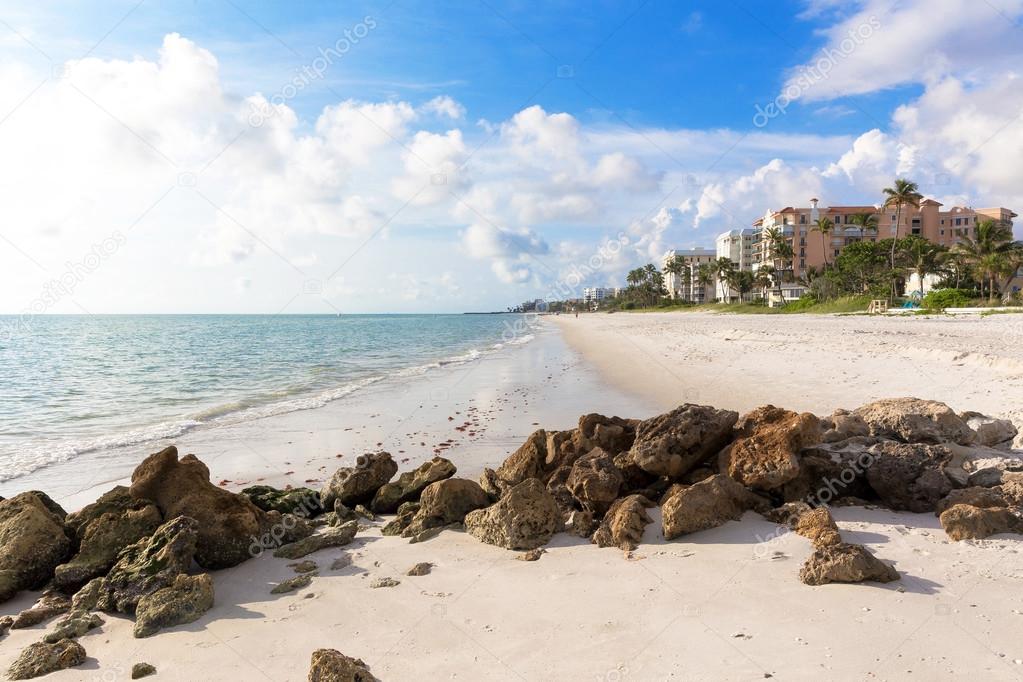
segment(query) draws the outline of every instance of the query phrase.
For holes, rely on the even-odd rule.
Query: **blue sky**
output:
[[[240,0],[130,1],[90,7],[68,2],[9,2],[0,12],[0,141],[12,161],[0,181],[8,209],[0,231],[0,264],[9,275],[0,297],[3,312],[331,312],[495,309],[550,292],[575,267],[612,242],[626,245],[587,277],[585,284],[616,284],[628,267],[655,259],[668,247],[711,246],[717,232],[747,225],[766,210],[820,196],[825,203],[875,202],[892,177],[909,175],[941,202],[1020,206],[1021,96],[1018,75],[1023,0],[955,0],[736,2],[599,1],[587,3],[488,0],[276,3]],[[74,266],[118,230],[125,243],[86,272]],[[149,274],[157,262],[180,275],[154,283]],[[343,55],[317,67],[320,51],[341,44]],[[783,114],[753,118],[772,103],[785,103]]]

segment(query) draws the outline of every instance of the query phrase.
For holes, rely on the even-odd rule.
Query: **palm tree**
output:
[[[828,249],[826,239],[833,231],[835,226],[831,220],[825,216],[817,219],[810,228],[811,232],[815,231],[820,232],[821,236],[824,259],[824,267],[826,271],[829,264],[827,255]]]
[[[771,227],[763,231],[763,238],[767,243],[767,252],[773,263],[773,277],[779,301],[784,305],[784,301],[781,286],[786,268],[786,263],[791,263],[794,256],[794,250],[789,240],[785,235],[782,229],[777,227]]]
[[[867,213],[859,213],[851,215],[848,222],[855,225],[859,228],[861,239],[865,232],[871,231],[876,235],[878,232],[878,219],[877,214]]]
[[[1001,274],[1003,279],[1000,283],[1000,288],[1003,298],[1003,302],[1007,304],[1010,302],[1012,293],[1010,290],[1011,283],[1023,267],[1023,242],[1018,241],[1013,243],[1002,253],[1003,265]]]
[[[917,275],[919,282],[919,292],[922,300],[924,294],[924,280],[926,276],[940,272],[946,259],[947,253],[946,248],[919,237],[906,239],[901,246],[904,261],[909,269]]]
[[[715,275],[713,265],[712,263],[706,263],[699,265],[697,271],[697,283],[705,293],[707,287],[713,284]]]
[[[1003,257],[1012,247],[1012,230],[1002,223],[991,220],[985,220],[977,224],[974,238],[962,237],[955,248],[963,257],[966,262],[973,266],[982,279],[981,288],[982,294],[985,280],[988,285],[989,300],[993,300],[996,279],[1005,266]]]
[[[731,301],[731,278],[735,270],[734,264],[728,257],[720,257],[712,262],[713,270],[719,282],[724,284],[724,297],[729,304]]]
[[[683,279],[683,274],[688,270],[688,266],[682,257],[676,255],[667,261],[664,267],[664,274],[673,276],[671,289],[669,292],[673,299],[678,290],[677,284]]]
[[[886,188],[882,191],[886,198],[883,205],[884,209],[896,208],[894,233],[890,259],[891,268],[894,272],[896,265],[896,244],[898,243],[901,218],[901,213],[904,206],[912,206],[918,208],[923,196],[919,193],[917,184],[905,179],[896,179],[893,187]],[[896,285],[893,278],[892,287],[892,297],[896,295]]]
[[[773,266],[764,264],[757,269],[754,279],[754,285],[761,289],[761,296],[765,301],[767,297],[767,290],[772,284],[775,270]]]

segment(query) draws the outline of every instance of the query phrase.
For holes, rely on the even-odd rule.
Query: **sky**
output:
[[[461,312],[504,309],[526,299],[577,296],[585,286],[621,285],[628,269],[658,260],[667,248],[711,247],[720,232],[748,226],[767,211],[820,198],[823,205],[874,204],[897,176],[915,180],[924,194],[948,205],[1023,207],[1023,0],[815,0],[683,2],[676,0],[513,1],[509,0],[405,0],[285,3],[244,0],[109,0],[103,3],[7,0],[0,9],[0,293],[0,314]]]

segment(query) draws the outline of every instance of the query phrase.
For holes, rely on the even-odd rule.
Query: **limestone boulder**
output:
[[[840,543],[832,545],[817,546],[802,568],[799,575],[801,582],[810,585],[822,585],[830,583],[856,583],[869,581],[885,583],[899,580],[899,574],[892,566],[879,560],[864,547],[860,545]]]
[[[1008,503],[999,488],[991,488],[975,486],[953,490],[937,503],[934,514],[939,515],[953,506],[961,504],[982,508],[994,508],[1007,507]]]
[[[853,414],[861,418],[869,427],[872,435],[884,438],[889,438],[908,443],[925,443],[936,444],[949,442],[969,445],[975,438],[975,433],[962,418],[943,402],[907,397],[878,400],[856,409]]]
[[[608,417],[594,413],[580,416],[577,429],[571,433],[575,451],[581,453],[587,453],[598,447],[612,456],[630,450],[635,440],[638,421],[616,417]]]
[[[1006,508],[983,508],[965,504],[956,504],[943,511],[939,518],[942,526],[949,538],[955,541],[967,539],[982,539],[1000,533],[1023,533],[1023,519]]]
[[[554,499],[538,479],[528,479],[508,490],[497,503],[487,508],[473,511],[466,515],[464,522],[467,532],[483,542],[514,550],[529,550],[545,545],[561,527],[561,514]]]
[[[420,498],[419,508],[409,525],[402,531],[401,535],[408,538],[415,537],[428,530],[463,521],[470,512],[483,508],[490,504],[490,499],[480,486],[469,479],[449,478],[429,485],[424,490]]]
[[[325,509],[321,503],[319,492],[305,487],[279,489],[263,485],[259,485],[243,489],[240,494],[246,497],[257,507],[266,512],[278,512],[282,514],[291,514],[303,518],[313,518],[329,510]]]
[[[720,474],[677,491],[662,505],[662,518],[664,539],[670,540],[683,535],[713,528],[733,520],[738,520],[748,510],[764,512],[770,508],[770,504],[763,498],[753,493],[726,475]]]
[[[346,656],[335,649],[319,649],[312,654],[311,666],[308,677],[308,682],[376,682],[377,678],[372,675],[367,665],[362,660]]]
[[[616,547],[625,551],[635,550],[641,542],[645,527],[653,522],[646,510],[656,506],[652,501],[640,495],[632,495],[616,500],[605,516],[598,529],[593,533],[592,542],[600,547]]]
[[[79,605],[104,611],[133,615],[139,602],[144,596],[173,585],[179,575],[186,574],[192,565],[200,535],[199,521],[189,517],[178,516],[160,526],[152,535],[124,549],[115,564],[104,578],[92,581],[83,588],[90,596],[88,600],[77,600]],[[94,604],[87,603],[94,597]]]
[[[798,534],[810,540],[816,546],[828,546],[840,544],[841,540],[838,527],[827,507],[818,507],[801,514],[794,521],[793,530]]]
[[[884,505],[894,510],[922,513],[934,511],[939,501],[951,492],[954,486],[943,470],[953,455],[945,446],[916,443],[900,443],[888,441],[878,444],[870,449],[873,460],[866,472],[867,481],[876,495]]]
[[[331,478],[323,487],[320,494],[322,506],[327,509],[333,509],[336,500],[351,508],[358,504],[369,504],[379,489],[387,483],[398,472],[398,466],[388,452],[360,455],[354,467],[344,467],[335,472]]]
[[[732,430],[738,418],[737,412],[692,404],[685,404],[672,411],[640,422],[637,426],[635,441],[629,452],[631,461],[642,470],[653,475],[679,478],[719,453],[732,440]]]
[[[976,434],[974,442],[978,445],[994,447],[998,446],[1005,447],[1010,447],[1019,433],[1018,429],[1011,420],[991,417],[977,412],[964,412],[960,416]]]
[[[976,444],[968,446],[953,444],[944,444],[953,455],[945,468],[946,475],[958,485],[983,485],[987,483],[995,485],[1001,482],[1002,476],[1005,472],[1023,473],[1023,452],[1000,449]],[[989,480],[982,481],[985,471]]]
[[[45,643],[53,644],[66,639],[76,639],[97,628],[101,627],[105,622],[101,616],[81,610],[74,610],[68,614],[54,625],[53,629],[42,638]]]
[[[207,572],[199,575],[178,575],[172,584],[142,597],[137,604],[134,632],[136,638],[149,637],[162,629],[193,622],[214,606],[214,580]]]
[[[0,502],[0,582],[0,603],[6,601],[22,590],[39,588],[52,578],[55,568],[69,558],[73,550],[72,539],[65,530],[64,521],[67,515],[44,494],[35,492],[26,492]]]
[[[800,472],[800,454],[802,449],[821,442],[822,431],[819,419],[810,413],[798,413],[766,405],[743,416],[736,425],[736,439],[720,453],[719,468],[744,486],[766,491],[774,490],[797,478]]]
[[[869,449],[883,440],[872,437],[855,436],[845,440],[829,443],[822,443],[804,448],[800,455],[800,468],[797,477],[785,484],[780,491],[785,501],[807,501],[816,506],[825,505],[844,498],[873,498],[873,492],[867,480],[866,473],[875,458]]]
[[[421,506],[420,502],[405,502],[397,509],[395,518],[384,525],[381,530],[382,535],[389,536],[398,536],[412,523]]]
[[[41,596],[31,608],[21,611],[12,623],[12,629],[18,629],[29,628],[52,619],[69,611],[72,607],[72,602],[67,596],[55,591],[48,591]]]
[[[389,514],[397,510],[402,503],[416,501],[428,485],[446,479],[453,477],[456,472],[456,466],[449,460],[438,456],[429,461],[424,463],[414,470],[400,475],[396,481],[387,483],[376,492],[370,507],[373,512],[380,514]]]
[[[78,643],[72,640],[65,639],[55,643],[38,642],[30,645],[23,650],[16,661],[10,667],[7,674],[9,680],[23,680],[32,679],[70,668],[80,666],[85,663],[87,657],[85,649]]]
[[[344,546],[352,542],[358,530],[358,522],[353,520],[339,526],[327,527],[319,532],[291,543],[282,546],[274,551],[274,557],[294,560],[299,559],[317,551],[328,548]]]
[[[840,409],[835,411],[828,417],[821,420],[822,442],[829,443],[843,441],[853,437],[870,436],[870,428],[861,417],[847,410]]]
[[[572,496],[581,503],[582,507],[599,517],[604,515],[617,498],[624,479],[622,474],[615,466],[611,455],[598,447],[580,458],[572,465],[566,481],[565,486]]]

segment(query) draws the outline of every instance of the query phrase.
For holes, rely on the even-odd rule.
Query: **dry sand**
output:
[[[537,562],[514,561],[515,553],[482,544],[463,533],[448,532],[419,545],[367,531],[348,547],[312,554],[322,571],[310,587],[290,595],[270,596],[271,585],[292,575],[287,562],[266,555],[215,575],[217,606],[198,621],[143,640],[133,640],[128,619],[105,615],[106,625],[80,639],[90,657],[84,667],[54,674],[46,680],[127,681],[133,662],[148,661],[160,670],[155,680],[305,680],[312,650],[328,646],[365,660],[380,680],[711,680],[1018,679],[1023,675],[1023,558],[1017,536],[949,543],[934,516],[840,507],[834,512],[846,541],[864,544],[899,570],[903,579],[890,584],[803,586],[796,575],[811,549],[808,541],[754,515],[667,544],[661,537],[658,509],[633,560],[562,533]],[[914,352],[926,357],[931,343],[947,334],[958,344],[979,329],[973,354],[996,357],[989,368],[919,360],[935,374],[985,372],[964,386],[955,407],[987,407],[1013,395],[1002,344],[993,345],[990,320],[941,327],[925,321],[797,319],[619,315],[560,320],[568,338],[607,371],[614,384],[606,384],[553,334],[497,362],[349,402],[281,418],[232,434],[193,436],[182,450],[210,456],[214,477],[279,482],[321,476],[320,466],[336,466],[334,452],[375,446],[408,449],[408,469],[433,453],[410,444],[433,443],[451,436],[446,416],[470,403],[488,412],[486,433],[476,439],[463,439],[449,452],[463,476],[499,462],[538,423],[558,428],[570,426],[570,415],[596,410],[641,417],[681,402],[703,368],[681,373],[684,355],[709,357],[720,378],[711,388],[695,381],[701,401],[743,409],[765,401],[824,412],[838,405],[854,406],[872,396],[911,393],[950,398],[872,371],[872,357],[896,368],[908,357],[891,352],[901,334],[923,340]],[[0,670],[43,633],[41,626],[0,639]],[[730,365],[722,359],[743,347],[772,348],[760,361]],[[117,473],[84,492],[69,486],[63,501],[83,500],[123,476]],[[26,608],[36,596],[27,594],[0,606],[0,616]],[[650,350],[628,361],[616,360],[613,349],[639,345]],[[428,576],[406,578],[404,571],[423,560],[436,565]],[[823,356],[820,347],[838,345],[859,326],[870,333]],[[59,479],[42,473],[18,487],[47,489]],[[353,566],[334,572],[328,567],[344,550],[352,554]],[[397,587],[371,589],[373,578],[397,577]],[[770,359],[777,354],[802,360],[788,367]],[[834,376],[846,376],[847,386],[834,386]]]

